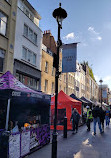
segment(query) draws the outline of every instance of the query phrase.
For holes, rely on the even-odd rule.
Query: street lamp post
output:
[[[101,84],[101,108],[102,106],[102,84],[103,80],[101,78],[99,81]]]
[[[62,44],[62,42],[60,38],[60,29],[62,29],[62,20],[66,18],[67,16],[67,12],[62,8],[61,7],[61,2],[59,5],[59,8],[55,9],[53,12],[53,16],[56,20],[58,25],[58,34],[57,49],[56,62],[55,66],[56,70],[55,77],[55,109],[54,124],[54,130],[52,136],[52,158],[57,158],[57,133],[56,129],[57,119],[57,106],[58,90],[58,80],[60,72],[59,71],[59,49]]]

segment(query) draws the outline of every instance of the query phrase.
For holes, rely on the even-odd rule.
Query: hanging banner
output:
[[[70,44],[66,44],[62,46],[63,50],[62,51],[62,73],[71,72],[76,72],[76,66],[77,52],[77,43],[72,43]]]

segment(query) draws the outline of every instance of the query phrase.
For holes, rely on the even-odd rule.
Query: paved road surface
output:
[[[86,126],[84,126],[80,127],[78,133],[74,135],[73,136],[71,131],[68,132],[68,136],[67,140],[66,138],[64,139],[61,132],[59,133],[58,138],[58,145],[57,158],[111,158],[111,123],[109,127],[105,127],[105,132],[101,135],[99,132],[99,130],[97,130],[97,133],[95,137],[93,134],[93,123],[92,125],[92,130],[89,132],[86,131]],[[35,152],[28,156],[28,158],[51,158],[51,144],[49,144],[47,145],[41,149]],[[98,129],[98,127],[96,128]]]

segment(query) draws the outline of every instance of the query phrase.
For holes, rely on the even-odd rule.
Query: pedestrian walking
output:
[[[96,105],[96,106],[92,111],[93,120],[94,124],[94,135],[96,135],[96,125],[98,122],[98,126],[99,128],[101,134],[102,132],[102,130],[100,120],[100,110],[99,105]]]
[[[86,106],[87,110],[87,120],[86,118],[87,131],[90,131],[90,124],[93,117],[92,116],[92,111],[89,106]]]
[[[106,122],[106,126],[109,126],[110,120],[110,112],[108,108],[106,110],[105,116]]]
[[[102,126],[102,130],[104,133],[104,122],[105,116],[105,112],[102,108],[101,106],[100,108],[100,121]]]
[[[74,108],[72,112],[71,118],[70,119],[70,123],[72,120],[72,125],[73,135],[75,132],[75,130],[77,134],[78,130],[78,126],[80,118],[80,117],[79,113],[78,113],[76,108]]]

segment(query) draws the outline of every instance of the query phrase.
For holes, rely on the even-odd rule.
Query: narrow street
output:
[[[68,135],[67,139],[64,139],[62,134],[61,131],[58,135],[58,154],[57,158],[110,158],[111,152],[110,145],[111,147],[111,123],[109,127],[105,127],[105,131],[102,135],[99,133],[98,126],[97,127],[97,133],[95,137],[93,134],[93,125],[92,123],[92,128],[90,132],[87,132],[86,130],[86,126],[84,126],[80,127],[78,133],[73,135],[71,131],[68,131]],[[47,145],[41,149],[35,152],[28,156],[28,158],[51,158],[51,144],[49,144]]]

